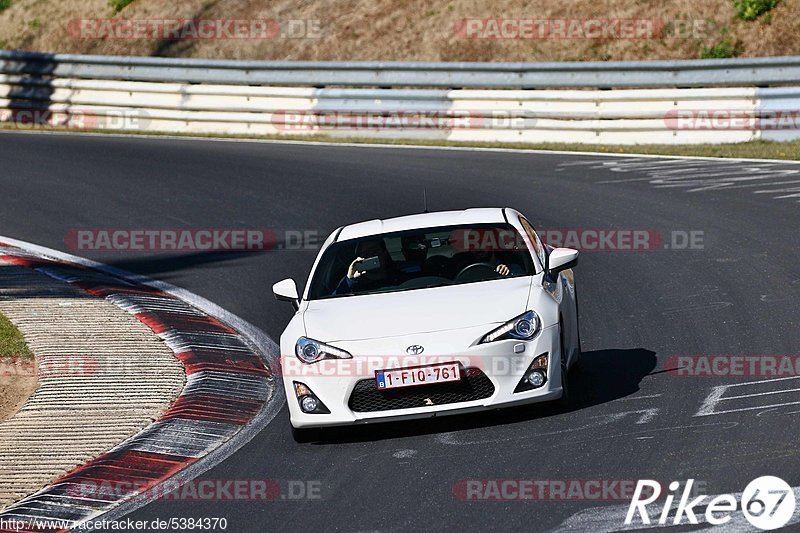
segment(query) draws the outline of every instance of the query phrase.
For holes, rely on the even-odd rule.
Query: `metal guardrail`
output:
[[[77,129],[119,130],[151,133],[188,133],[255,136],[314,135],[384,139],[391,138],[485,142],[541,143],[674,144],[741,142],[756,139],[786,140],[800,138],[800,57],[727,60],[618,63],[499,64],[477,63],[340,63],[224,61],[130,57],[50,55],[0,51],[0,126],[19,128],[54,125]],[[796,86],[765,87],[761,85],[789,83]]]
[[[181,83],[215,83],[231,85],[255,85],[385,87],[502,88],[528,89],[585,87],[602,88],[705,87],[736,86],[761,87],[800,83],[800,56],[790,56],[763,58],[621,62],[505,63],[352,62],[240,61],[56,54],[43,54],[0,50],[0,73],[32,76],[106,80],[174,82]]]
[[[392,115],[417,113],[462,115],[466,117],[507,118],[546,118],[569,120],[663,119],[669,111],[696,108],[700,101],[705,108],[740,109],[753,109],[756,100],[792,98],[800,97],[799,88],[649,89],[604,91],[596,90],[522,90],[362,89],[340,88],[319,89],[303,87],[267,87],[63,79],[44,80],[0,74],[0,98],[12,100],[7,107],[26,108],[57,105],[70,106],[103,106],[153,110],[158,109],[189,112],[239,113],[245,112],[262,114],[296,112],[323,114],[327,113]]]

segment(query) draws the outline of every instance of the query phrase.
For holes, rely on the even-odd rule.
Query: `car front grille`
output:
[[[349,399],[349,408],[355,412],[373,412],[439,405],[473,401],[488,398],[494,393],[495,388],[491,381],[480,369],[471,367],[464,370],[461,381],[418,386],[389,390],[378,390],[375,379],[364,379],[357,383]]]

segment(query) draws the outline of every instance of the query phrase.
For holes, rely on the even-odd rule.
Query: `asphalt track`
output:
[[[241,316],[277,339],[292,313],[289,305],[273,300],[270,284],[285,277],[306,280],[315,251],[157,253],[77,252],[66,247],[63,236],[72,228],[265,228],[328,231],[348,222],[420,212],[424,187],[432,210],[510,205],[525,213],[540,228],[653,229],[667,236],[674,231],[703,231],[701,250],[604,251],[583,253],[576,275],[581,301],[581,324],[585,367],[573,384],[574,402],[570,411],[544,406],[402,424],[353,428],[333,433],[326,443],[299,445],[292,440],[285,411],[245,447],[201,477],[206,480],[275,479],[285,491],[277,501],[157,501],[133,513],[130,518],[226,517],[229,531],[328,530],[360,531],[552,529],[587,508],[628,502],[565,501],[463,501],[453,489],[462,480],[512,479],[567,480],[701,480],[706,494],[740,492],[755,477],[777,474],[793,486],[800,486],[800,405],[795,379],[749,386],[758,378],[675,376],[672,355],[798,355],[800,343],[800,271],[797,248],[800,217],[793,189],[796,165],[611,158],[596,156],[220,142],[191,140],[0,134],[0,234],[74,253],[182,286]],[[696,416],[714,387],[735,384],[725,395],[744,397],[718,403],[710,415]],[[285,489],[292,480],[319,486],[319,498],[292,499]],[[757,181],[733,179],[742,167],[751,167]],[[597,523],[609,529],[623,524]]]

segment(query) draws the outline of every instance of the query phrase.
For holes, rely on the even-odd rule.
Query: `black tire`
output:
[[[562,395],[559,401],[560,405],[565,408],[569,406],[570,402],[569,379],[569,374],[570,370],[567,366],[567,362],[564,358],[563,349],[564,344],[563,343],[564,338],[563,329],[563,322],[559,321],[560,339],[562,350],[560,365],[561,373],[561,379]]]
[[[572,364],[568,370],[572,373],[580,373],[582,366],[582,349],[580,337],[580,331],[578,330],[577,348]]]
[[[582,348],[580,330],[580,328],[578,298],[577,288],[575,290],[575,307],[576,323],[577,345],[577,350],[569,369],[571,373],[579,372],[581,368],[582,356]]]
[[[570,391],[569,384],[569,372],[566,368],[566,366],[562,364],[561,367],[561,378],[562,396],[558,401],[561,406],[566,408],[570,405],[571,401]]]
[[[306,443],[318,441],[321,439],[321,430],[317,428],[296,428],[292,426],[292,435],[295,442],[300,443]]]

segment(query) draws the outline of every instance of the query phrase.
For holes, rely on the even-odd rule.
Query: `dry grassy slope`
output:
[[[102,18],[113,16],[106,0],[12,0],[12,6],[0,14],[0,47],[53,52],[179,56],[185,57],[321,60],[524,61],[612,60],[696,58],[704,44],[712,44],[726,37],[742,43],[742,56],[800,54],[800,0],[783,0],[772,12],[771,23],[734,21],[732,0],[677,0],[666,2],[651,0],[495,0],[488,2],[473,0],[432,1],[408,0],[186,0],[175,2],[160,0],[136,0],[117,16],[128,18],[177,18],[182,17],[229,18],[318,19],[322,27],[322,37],[314,39],[276,39],[260,41],[201,41],[168,43],[149,41],[98,41],[73,39],[67,31],[68,20],[81,17]],[[665,36],[647,40],[598,40],[496,41],[459,39],[454,33],[454,23],[464,17],[587,18],[593,17],[660,18],[667,20],[707,20],[712,29],[706,38]]]

